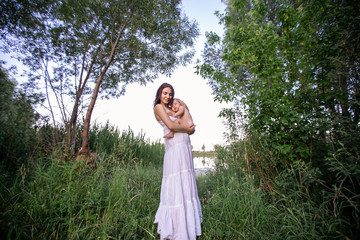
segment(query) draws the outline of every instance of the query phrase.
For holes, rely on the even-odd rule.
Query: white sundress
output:
[[[175,133],[173,138],[169,138],[165,139],[165,152],[163,166],[163,177],[161,186],[160,201],[159,207],[156,214],[154,223],[158,224],[157,230],[160,235],[160,239],[192,240],[201,235],[201,231],[202,213],[196,183],[191,145],[190,139],[188,133]],[[158,121],[164,127],[164,135],[170,131],[162,121]],[[175,118],[169,117],[173,120]]]

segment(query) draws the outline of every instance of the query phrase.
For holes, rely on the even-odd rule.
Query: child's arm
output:
[[[178,111],[176,113],[172,114],[172,117],[184,116],[183,115],[185,111],[185,108],[182,106],[180,106]]]
[[[169,111],[166,112],[168,116],[173,116],[174,115],[173,112]]]

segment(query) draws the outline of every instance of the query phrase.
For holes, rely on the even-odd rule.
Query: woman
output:
[[[160,203],[155,218],[155,223],[158,223],[158,232],[160,235],[160,239],[175,239],[179,240],[194,239],[201,234],[201,228],[202,216],[200,202],[198,197],[190,139],[188,134],[193,134],[195,130],[194,126],[183,125],[172,122],[175,118],[168,116],[168,112],[171,111],[170,106],[174,97],[174,89],[169,83],[163,83],[157,91],[154,103],[154,116],[163,127],[165,136],[171,130],[175,132],[174,137],[165,139],[165,151],[163,167],[163,176],[160,197]]]

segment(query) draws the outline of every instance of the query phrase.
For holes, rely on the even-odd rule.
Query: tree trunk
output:
[[[129,17],[128,17],[122,26],[115,40],[114,44],[112,44],[112,47],[110,55],[107,62],[101,72],[99,77],[98,77],[92,98],[87,111],[86,116],[84,123],[84,129],[82,133],[81,131],[82,141],[82,146],[79,151],[78,154],[83,156],[86,158],[90,157],[89,136],[91,117],[96,101],[102,81],[104,76],[112,62],[114,58],[114,55],[120,39],[126,27],[132,16],[133,12],[132,9]]]
[[[80,81],[79,86],[76,92],[76,96],[74,105],[70,119],[66,124],[66,129],[65,142],[69,152],[71,151],[71,156],[75,155],[76,150],[75,148],[76,130],[77,118],[78,116],[80,99],[82,95],[91,73],[95,62],[96,60],[96,56],[94,56],[91,63],[86,76],[84,80],[82,82],[82,77],[84,69],[85,63],[85,56],[86,52],[84,52],[83,65],[83,69],[80,76]],[[100,46],[97,51],[97,54],[100,50]]]
[[[100,87],[103,77],[106,72],[107,68],[103,70],[98,78],[93,94],[92,98],[87,111],[86,116],[84,123],[84,129],[82,133],[81,131],[82,141],[82,146],[79,151],[78,155],[85,155],[83,156],[88,157],[90,156],[89,139],[89,133],[91,117],[96,101]]]

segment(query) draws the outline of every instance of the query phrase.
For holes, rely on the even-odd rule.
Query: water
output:
[[[205,174],[211,172],[215,171],[215,158],[205,157],[194,157],[193,160],[194,160],[194,164],[195,172],[196,176],[200,176]]]

